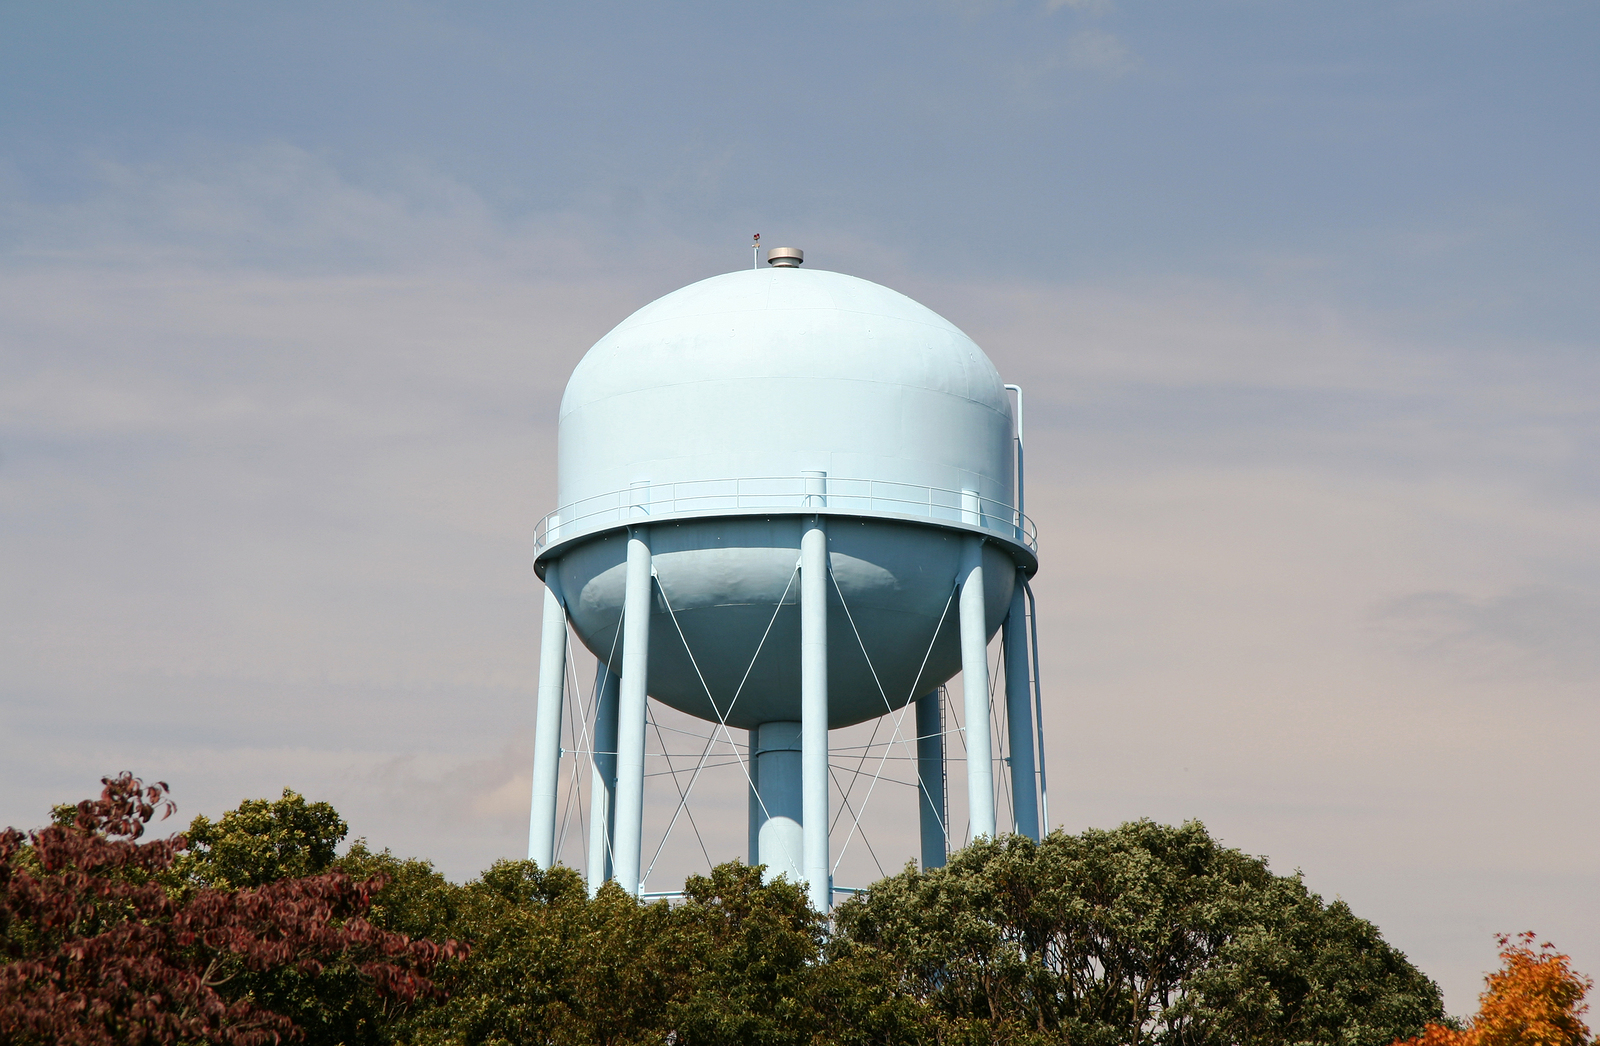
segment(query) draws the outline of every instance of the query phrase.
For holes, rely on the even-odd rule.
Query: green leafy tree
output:
[[[802,889],[784,880],[763,885],[760,868],[731,862],[714,868],[709,877],[693,876],[685,884],[685,903],[675,912],[696,948],[695,965],[685,996],[670,1007],[669,1020],[681,1043],[708,1046],[796,1046],[810,1042],[822,1030],[823,1018],[818,1008],[819,961],[824,938],[822,918],[811,908]]]
[[[883,1034],[944,1043],[1214,1044],[1233,1046],[1297,1043],[1375,1046],[1415,1032],[1442,1013],[1439,989],[1340,902],[1329,906],[1305,888],[1299,877],[1273,876],[1264,861],[1218,845],[1196,821],[1177,828],[1141,821],[1112,830],[1052,835],[1039,845],[1020,837],[980,842],[953,856],[948,867],[920,873],[913,868],[873,886],[869,894],[839,907],[831,961],[854,966],[865,987],[892,968],[899,992],[921,1005],[894,1018],[889,998],[844,1000],[884,1026]]]
[[[474,946],[471,956],[444,972],[452,996],[448,1003],[420,1018],[419,1042],[487,1044],[540,1043],[609,1046],[660,1041],[669,1030],[668,1008],[687,991],[698,948],[667,903],[643,904],[610,883],[591,901],[579,876],[567,868],[544,870],[529,861],[500,861],[463,890],[458,930]]]
[[[301,795],[285,787],[280,800],[248,799],[214,823],[202,815],[194,818],[185,834],[189,848],[176,860],[173,871],[185,884],[225,889],[252,887],[281,880],[320,874],[334,866],[337,846],[348,833],[348,825],[327,802],[308,803]]]

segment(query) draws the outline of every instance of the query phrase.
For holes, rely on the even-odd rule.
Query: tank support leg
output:
[[[973,841],[983,837],[993,838],[996,834],[989,699],[989,678],[987,656],[987,629],[981,539],[974,536],[966,539],[959,600],[960,635],[967,758],[967,773],[970,834]]]
[[[632,530],[628,541],[623,620],[622,671],[619,685],[614,853],[614,877],[625,891],[637,897],[640,887],[642,844],[642,822],[649,630],[653,603],[652,560],[648,530],[641,526]]]
[[[1025,593],[1024,588],[1025,576],[1019,568],[1007,618],[1003,625],[1008,743],[1014,815],[1014,831],[1038,842],[1040,833],[1036,788]]]
[[[566,622],[564,609],[556,592],[547,586],[544,601],[534,747],[534,758],[528,851],[528,858],[546,870],[553,866],[554,859],[556,815],[566,654]]]
[[[936,689],[916,700],[917,762],[920,820],[921,862],[924,871],[945,865],[947,844],[946,829],[944,729],[940,691]]]
[[[596,711],[593,735],[592,772],[588,868],[588,890],[592,897],[606,880],[611,878],[615,843],[613,835],[617,771],[617,746],[619,677],[602,659],[597,666],[595,687]]]
[[[801,702],[803,802],[802,809],[804,871],[810,903],[818,912],[830,911],[832,893],[829,873],[828,662],[827,635],[828,550],[824,520],[819,516],[807,520],[801,543]]]

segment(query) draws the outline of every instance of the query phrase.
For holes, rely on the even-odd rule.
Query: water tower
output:
[[[1004,693],[1015,830],[1038,839],[1040,782],[1035,771],[1036,641],[1030,644],[1027,580],[1038,568],[1033,526],[1022,512],[1020,403],[976,343],[943,318],[897,291],[845,274],[803,268],[799,249],[770,250],[769,267],[719,275],[675,291],[640,309],[599,340],[574,369],[560,406],[558,508],[539,524],[536,569],[545,584],[529,857],[547,868],[554,860],[567,628],[599,659],[592,766],[589,876],[593,888],[609,876],[633,894],[640,883],[647,704],[650,698],[728,730],[747,731],[751,858],[805,885],[815,908],[829,909],[829,731],[915,706],[923,865],[942,864],[946,843],[941,685],[961,672],[966,731],[969,829],[973,838],[997,833],[987,644],[1004,627]]]

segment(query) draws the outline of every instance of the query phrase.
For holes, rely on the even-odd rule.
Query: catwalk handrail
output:
[[[540,520],[535,531],[536,555],[557,541],[632,522],[723,514],[820,511],[839,514],[878,516],[974,526],[1037,552],[1037,532],[1033,521],[1010,504],[967,491],[882,480],[795,476],[700,480],[641,485],[593,496],[557,509]]]

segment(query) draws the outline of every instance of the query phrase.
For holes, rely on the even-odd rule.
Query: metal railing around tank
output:
[[[543,518],[536,527],[536,554],[557,541],[629,523],[723,514],[791,513],[821,510],[833,513],[974,526],[1037,552],[1037,533],[1033,521],[1010,504],[981,496],[977,492],[890,481],[842,478],[816,473],[810,475],[645,483],[591,497],[562,507]]]

